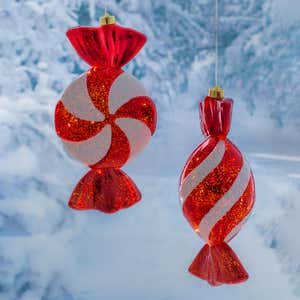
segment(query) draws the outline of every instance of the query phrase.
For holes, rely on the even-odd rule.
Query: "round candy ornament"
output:
[[[235,284],[247,280],[248,274],[232,249],[228,246],[228,242],[240,231],[254,205],[255,195],[254,179],[249,165],[239,150],[227,137],[230,129],[233,100],[224,98],[224,91],[218,87],[210,89],[210,95],[200,102],[200,115],[203,133],[207,138],[191,155],[186,163],[181,176],[179,191],[184,215],[194,230],[206,243],[189,268],[192,274],[207,281],[214,286],[222,284]]]
[[[75,188],[69,200],[69,207],[79,210],[94,209],[107,213],[113,213],[121,209],[129,207],[141,199],[141,194],[132,180],[120,168],[142,151],[154,133],[156,126],[156,107],[142,84],[135,78],[121,69],[126,64],[137,54],[146,42],[146,36],[138,31],[116,25],[114,17],[107,13],[100,19],[101,27],[76,27],[67,31],[68,38],[80,57],[92,67],[69,85],[55,108],[55,126],[57,134],[61,139],[66,151],[76,159],[88,166],[90,170],[79,182]]]

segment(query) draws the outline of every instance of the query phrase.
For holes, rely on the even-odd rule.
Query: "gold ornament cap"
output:
[[[104,16],[102,16],[99,20],[100,24],[103,25],[109,25],[114,24],[116,23],[116,19],[115,16],[111,15],[106,11],[105,12]]]
[[[209,89],[209,94],[208,92],[209,97],[215,98],[218,99],[223,99],[225,95],[225,94],[224,90],[220,87],[219,86],[215,86],[215,87]]]

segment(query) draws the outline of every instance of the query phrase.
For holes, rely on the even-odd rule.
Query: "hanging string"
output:
[[[218,0],[216,0],[215,3],[215,86],[218,86],[218,75],[219,77],[218,70],[218,61],[219,57],[218,50],[218,46],[219,40],[218,42],[219,36],[219,5]]]

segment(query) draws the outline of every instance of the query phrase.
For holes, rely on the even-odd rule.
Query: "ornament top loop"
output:
[[[105,12],[104,16],[103,16],[99,19],[99,23],[102,25],[111,25],[116,23],[116,19],[115,16],[111,15],[105,10]]]
[[[220,100],[224,99],[225,95],[224,89],[223,89],[219,86],[218,85],[214,87],[209,89],[209,94],[208,92],[209,97],[214,98]]]

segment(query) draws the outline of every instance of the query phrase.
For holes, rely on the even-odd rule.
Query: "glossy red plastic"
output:
[[[79,56],[91,66],[112,67],[120,68],[129,62],[140,50],[145,44],[147,39],[145,35],[135,30],[129,28],[125,28],[115,24],[108,25],[97,27],[78,27],[68,30],[66,34]]]
[[[200,109],[201,128],[204,135],[207,136],[225,138],[229,132],[231,124],[233,101],[230,99],[225,99],[221,101],[210,97],[206,97],[203,102],[202,100],[199,105]]]

